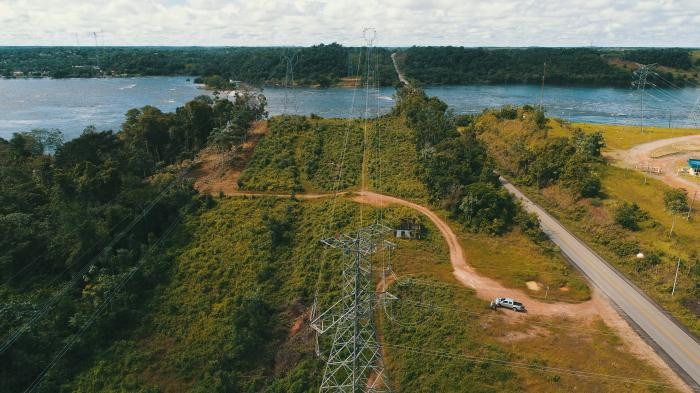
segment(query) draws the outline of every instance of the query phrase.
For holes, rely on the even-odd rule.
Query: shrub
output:
[[[539,220],[536,214],[527,212],[519,205],[517,211],[515,218],[515,222],[526,236],[536,243],[540,243],[548,239],[547,235],[542,231]]]
[[[518,111],[517,107],[511,105],[507,105],[500,108],[500,109],[495,112],[496,117],[500,119],[505,119],[512,120],[516,119],[518,115]]]
[[[515,214],[516,206],[507,191],[490,183],[476,182],[464,188],[465,196],[462,200],[459,208],[462,214],[462,219],[466,224],[469,229],[475,232],[481,232],[493,234],[503,234],[510,228]]]
[[[672,213],[677,214],[683,213],[688,211],[689,207],[687,197],[685,190],[681,189],[672,189],[664,192],[664,201],[666,209]]]
[[[641,209],[636,203],[624,202],[616,208],[614,213],[615,217],[615,222],[624,228],[634,231],[640,230],[639,223],[645,220],[648,218],[648,214]]]

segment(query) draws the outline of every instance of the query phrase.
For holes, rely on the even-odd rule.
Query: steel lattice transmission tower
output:
[[[385,282],[381,283],[378,295],[373,274],[373,259],[381,256],[388,260],[395,245],[384,238],[392,229],[377,223],[336,238],[323,239],[322,243],[328,247],[340,250],[342,254],[341,296],[335,303],[321,314],[317,315],[317,302],[312,310],[311,325],[317,332],[317,350],[320,354],[319,336],[329,334],[333,336],[329,351],[325,358],[326,362],[320,392],[390,392],[383,366],[381,348],[377,338],[374,320],[374,311],[378,301],[383,301],[386,297],[395,298],[384,291],[386,287]],[[385,270],[381,270],[384,277]]]
[[[643,131],[644,109],[644,99],[645,89],[647,85],[652,85],[647,80],[650,75],[655,75],[654,70],[657,64],[640,65],[638,69],[633,73],[636,78],[632,83],[633,86],[636,87],[640,94],[640,131]]]

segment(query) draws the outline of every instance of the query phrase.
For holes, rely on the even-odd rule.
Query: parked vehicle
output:
[[[491,309],[495,309],[498,307],[502,307],[511,309],[515,311],[522,312],[527,312],[525,306],[521,303],[511,298],[495,298],[491,303]]]

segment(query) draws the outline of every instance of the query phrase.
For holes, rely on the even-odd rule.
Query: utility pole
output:
[[[332,330],[332,337],[321,384],[320,392],[342,392],[349,393],[368,392],[377,393],[390,391],[382,360],[381,348],[377,339],[374,321],[374,313],[377,297],[372,271],[372,255],[381,252],[389,254],[396,246],[383,238],[392,231],[389,227],[377,223],[337,237],[325,239],[321,242],[328,247],[342,251],[342,267],[341,298],[321,314],[317,314],[318,300],[314,302],[310,324],[317,334],[317,353],[321,354],[319,339]],[[381,299],[397,299],[386,292],[385,282],[380,291]]]
[[[680,263],[681,260],[679,255],[677,263],[677,269],[676,269],[674,281],[673,286],[672,292],[671,294],[673,298],[675,292],[677,281],[679,271]]]
[[[543,113],[544,111],[544,99],[543,101],[544,89],[545,80],[546,70],[546,60],[543,65],[543,70],[541,88],[540,107],[540,109]]]
[[[293,88],[294,82],[294,64],[297,59],[297,53],[288,53],[282,58],[285,63],[285,71],[284,90],[283,113],[287,114],[288,105],[289,103],[289,96],[290,88]],[[296,106],[296,101],[295,103],[295,108]],[[295,109],[295,114],[296,112],[296,107]]]
[[[640,96],[640,131],[643,132],[644,106],[644,100],[645,88],[648,84],[647,79],[650,74],[654,74],[653,70],[656,64],[650,64],[648,65],[639,65],[639,69],[633,72],[636,78],[636,80],[631,84],[636,87],[639,92]]]
[[[693,195],[693,197],[690,205],[689,208],[687,216],[687,220],[689,220],[691,214],[692,208],[693,208],[697,193],[697,191],[695,191]]]
[[[674,214],[673,217],[672,226],[669,233],[669,240],[672,236],[672,234],[675,227],[676,218],[676,214]]]

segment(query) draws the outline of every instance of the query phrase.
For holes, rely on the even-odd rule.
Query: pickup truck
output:
[[[527,312],[525,306],[521,303],[511,298],[495,298],[491,303],[491,309],[495,309],[498,307],[502,307],[511,309],[515,311],[522,312]]]

